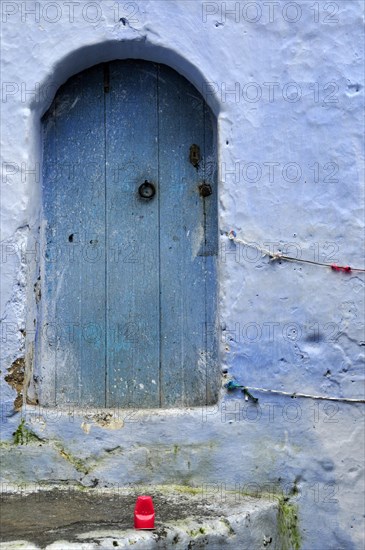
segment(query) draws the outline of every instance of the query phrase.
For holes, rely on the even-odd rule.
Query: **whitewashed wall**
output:
[[[30,384],[29,401],[35,396],[32,368],[32,344],[36,328],[35,283],[39,272],[35,249],[39,227],[41,146],[40,120],[59,86],[72,75],[99,62],[120,58],[140,58],[168,64],[189,79],[204,96],[218,118],[219,195],[221,240],[220,271],[220,332],[222,369],[247,386],[338,397],[363,398],[363,319],[364,275],[356,272],[346,274],[304,263],[270,262],[249,247],[232,248],[224,233],[233,227],[243,239],[305,259],[363,268],[363,94],[363,1],[276,2],[124,1],[81,2],[2,2],[2,101],[1,154],[2,158],[1,283],[2,354],[1,374],[4,468],[3,483],[77,480],[84,484],[186,483],[205,488],[211,498],[224,498],[225,490],[296,493],[292,500],[298,503],[304,549],[362,548],[364,469],[364,420],[362,404],[303,399],[252,392],[260,399],[258,407],[240,397],[240,393],[228,396],[223,388],[218,406],[200,410],[120,413],[112,422],[100,422],[100,417],[80,411],[62,414],[27,405],[22,413],[31,429],[46,441],[42,445],[14,446],[9,443],[22,415],[12,408],[17,393],[4,379],[15,358],[26,357],[26,384]],[[67,461],[58,449],[62,448],[79,461]]]

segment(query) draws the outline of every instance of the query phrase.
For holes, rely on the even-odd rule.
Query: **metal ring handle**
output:
[[[153,198],[156,192],[155,186],[152,183],[145,180],[145,182],[139,186],[138,191],[139,195],[143,198],[149,200]]]

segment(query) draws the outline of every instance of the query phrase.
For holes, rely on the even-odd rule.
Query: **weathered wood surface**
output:
[[[180,75],[168,67],[148,62],[128,60],[112,62],[94,67],[70,79],[59,91],[51,108],[44,118],[44,149],[43,194],[46,252],[43,263],[41,313],[38,333],[37,360],[42,373],[42,403],[50,405],[68,403],[79,405],[118,407],[163,407],[200,405],[216,401],[218,388],[218,370],[216,318],[217,196],[213,117],[197,90]],[[146,180],[155,186],[156,195],[148,200],[139,195],[138,188]],[[192,143],[199,146],[201,159],[196,167],[189,161],[189,154]],[[204,181],[212,187],[212,194],[204,197],[198,189]]]

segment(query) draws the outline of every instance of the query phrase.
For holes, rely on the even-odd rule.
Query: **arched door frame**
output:
[[[217,109],[218,104],[216,100],[217,98],[211,93],[203,99],[207,99],[207,102],[209,106],[209,101],[215,112]],[[42,260],[42,255],[40,255],[40,266],[38,266],[37,272],[33,275],[38,275],[37,280],[40,278],[38,274],[42,269],[41,264],[44,263],[44,257]],[[202,82],[202,88],[205,90],[210,91],[211,89],[210,85],[205,85],[203,80]],[[64,59],[60,64],[63,69],[60,73],[64,72],[64,69],[67,64]],[[190,65],[183,59],[183,64],[185,67]],[[192,72],[196,75],[198,73],[195,67],[194,67]],[[47,89],[47,82],[44,82],[43,89]],[[216,332],[218,323],[216,323],[214,329]],[[31,348],[34,349],[34,345],[31,341]],[[70,58],[74,57],[74,54],[71,54]],[[35,394],[38,392],[36,390],[32,392]],[[49,101],[49,98],[45,104],[46,106]],[[42,227],[42,221],[41,219],[40,227]],[[217,144],[217,136],[215,136],[216,142]],[[145,58],[150,56],[144,56]],[[72,69],[70,72],[74,72]],[[32,352],[31,355],[35,355]],[[167,56],[162,56],[163,58]],[[178,58],[180,56],[175,56]],[[86,62],[87,66],[89,64]],[[164,53],[166,54],[166,50]],[[161,55],[157,56],[161,57]],[[162,60],[165,61],[165,59]],[[64,78],[61,79],[64,80]],[[218,310],[217,313],[218,316]],[[49,90],[49,85],[48,88]],[[218,153],[217,156],[218,158]],[[219,200],[218,203],[219,205]],[[218,282],[219,285],[219,281]]]

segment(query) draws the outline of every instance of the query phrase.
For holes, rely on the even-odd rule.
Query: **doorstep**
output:
[[[182,486],[143,487],[143,492],[137,493],[128,488],[121,488],[117,491],[106,488],[87,489],[74,487],[32,488],[13,493],[1,494],[1,521],[0,550],[44,550],[99,550],[132,548],[136,550],[159,549],[213,549],[228,548],[244,550],[276,549],[281,548],[278,531],[278,501],[274,498],[253,498],[233,491],[217,492],[213,486],[202,489]],[[152,495],[156,516],[155,529],[150,531],[133,529],[133,515],[136,498],[142,494]]]

